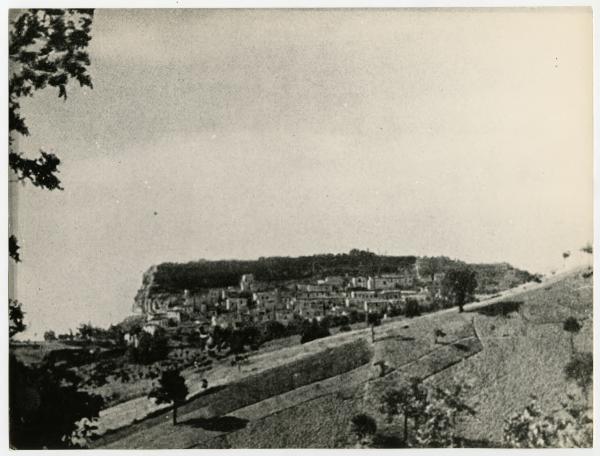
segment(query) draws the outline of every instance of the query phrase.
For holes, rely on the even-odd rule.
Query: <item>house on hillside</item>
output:
[[[405,274],[385,274],[377,276],[369,277],[367,281],[367,289],[372,290],[394,289],[398,289],[403,287],[412,286],[414,279],[413,277]]]
[[[262,291],[253,293],[252,299],[255,304],[257,308],[264,309],[268,311],[271,311],[279,307],[280,300],[279,297],[279,292],[276,290],[269,291]]]
[[[369,299],[364,301],[364,305],[363,310],[368,313],[377,313],[382,314],[387,312],[389,304],[388,300],[376,299]]]
[[[255,283],[254,276],[253,274],[243,274],[240,280],[240,290],[243,291],[250,291],[250,292],[254,290]]]
[[[147,322],[142,328],[142,331],[146,332],[153,336],[159,328],[166,328],[168,325],[168,320],[166,319],[155,319],[157,320],[152,320]]]
[[[291,310],[286,309],[282,310],[276,310],[274,314],[274,319],[279,322],[287,325],[288,323],[294,319],[294,312]]]
[[[367,288],[368,278],[363,276],[355,276],[357,277],[352,277],[350,281],[350,284],[352,288],[362,288],[366,289]]]
[[[326,279],[320,280],[317,282],[320,284],[324,284],[332,286],[332,287],[340,289],[341,287],[342,289],[345,284],[346,280],[341,276],[328,276],[324,278]]]
[[[373,291],[365,291],[355,290],[350,292],[350,298],[357,299],[370,299],[375,298],[376,294],[376,291],[372,290]]]
[[[244,297],[227,297],[225,301],[225,308],[227,312],[245,312],[248,308],[248,299]]]
[[[398,300],[402,299],[404,295],[403,294],[402,290],[395,289],[393,290],[382,290],[377,293],[377,296],[382,299],[391,300]]]

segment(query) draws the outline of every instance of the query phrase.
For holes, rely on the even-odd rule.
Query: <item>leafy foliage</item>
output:
[[[428,392],[421,382],[420,378],[411,378],[408,384],[398,389],[393,389],[386,392],[383,397],[381,402],[380,411],[387,416],[385,417],[390,424],[398,415],[402,415],[404,419],[404,442],[409,443],[409,434],[408,421],[412,420],[414,429],[418,427],[417,421],[423,413],[427,404],[427,398]]]
[[[51,190],[60,188],[60,181],[56,175],[60,161],[54,154],[41,151],[40,157],[36,159],[23,158],[22,153],[13,149],[14,134],[29,135],[29,129],[20,112],[20,102],[23,97],[32,97],[35,91],[50,87],[57,88],[59,98],[67,99],[67,84],[73,79],[83,86],[92,87],[91,77],[88,72],[90,61],[86,49],[91,39],[91,27],[93,16],[93,10],[84,10],[33,9],[23,11],[10,23],[9,38],[9,125],[10,137],[9,165],[21,180],[29,180],[36,186]]]
[[[9,299],[9,337],[13,338],[12,337],[17,334],[24,331],[26,329],[26,325],[24,323],[24,313],[22,310],[22,306],[20,302],[13,299]]]
[[[477,286],[476,272],[469,268],[461,268],[459,269],[453,269],[447,272],[442,283],[442,292],[445,297],[450,300],[462,310],[464,305],[472,296]]]
[[[9,237],[9,255],[15,262],[19,262],[21,261],[19,252],[20,246],[18,244],[17,238],[13,235],[12,235],[10,236]]]
[[[150,398],[154,398],[157,404],[168,403],[173,403],[173,424],[176,424],[176,415],[177,407],[184,402],[188,393],[188,389],[185,384],[185,380],[178,369],[170,369],[163,372],[159,381],[159,387],[153,390],[149,395]]]
[[[262,257],[257,260],[244,261],[240,260],[231,260],[213,261],[201,260],[184,264],[170,263],[164,263],[157,266],[154,276],[154,291],[158,292],[162,291],[166,292],[186,289],[193,291],[209,288],[217,288],[237,285],[242,274],[254,274],[256,281],[282,281],[305,279],[317,276],[338,275],[361,275],[370,274],[376,271],[383,273],[390,273],[397,272],[399,268],[409,267],[417,261],[415,256],[379,256],[371,252],[354,250],[347,254],[326,254],[296,257]]]
[[[364,414],[358,414],[352,418],[352,433],[358,438],[359,442],[364,443],[365,440],[372,438],[376,434],[377,430],[377,426],[376,422],[374,418],[368,415]]]
[[[441,257],[424,257],[419,262],[419,272],[421,276],[429,276],[432,282],[433,282],[436,273],[443,272],[448,262],[452,263],[451,260]]]
[[[153,335],[143,331],[139,335],[137,348],[133,345],[128,348],[128,356],[130,361],[141,364],[149,364],[166,358],[169,352],[168,341],[165,331],[159,328]]]
[[[103,404],[102,398],[79,390],[80,378],[70,370],[46,363],[38,367],[28,367],[11,355],[9,370],[9,401],[10,435],[11,446],[20,449],[51,449],[68,448],[81,445],[81,439],[88,438],[94,427],[88,423],[83,429],[79,429],[78,422],[83,419],[90,420],[97,417]]]
[[[475,415],[475,410],[467,404],[466,397],[471,388],[470,384],[460,381],[456,381],[448,388],[435,388],[430,391],[426,405],[415,436],[416,446],[425,447],[453,447],[462,446],[462,440],[460,436],[456,431],[457,421],[464,415]]]
[[[474,409],[467,404],[467,395],[471,388],[471,384],[457,379],[449,388],[426,388],[419,378],[411,378],[407,384],[398,389],[390,390],[383,396],[380,409],[386,416],[388,422],[392,423],[399,415],[403,418],[404,426],[403,445],[409,447],[448,447],[461,446],[462,440],[456,431],[457,420],[466,414],[475,415]],[[409,432],[409,421],[412,422],[412,432]]]
[[[580,331],[582,326],[575,317],[568,317],[563,324],[563,328],[566,332],[570,333],[570,342],[573,355],[575,352],[574,335]]]
[[[373,326],[377,326],[381,325],[382,320],[382,316],[379,313],[375,312],[369,312],[367,315],[367,321],[368,325]]]
[[[421,314],[418,301],[414,299],[410,298],[406,300],[406,306],[405,315],[410,318],[418,316]]]
[[[582,447],[592,447],[593,423],[590,410],[583,406],[576,403],[574,396],[569,396],[570,402],[563,403],[561,411],[548,414],[544,414],[538,405],[536,396],[532,396],[532,400],[523,411],[515,414],[505,421],[504,432],[504,442],[507,446],[515,448]]]
[[[28,158],[20,151],[15,149],[15,134],[29,136],[29,129],[20,111],[21,101],[24,97],[32,97],[34,93],[47,87],[57,88],[59,98],[67,99],[67,84],[73,79],[82,86],[93,87],[88,70],[90,60],[86,49],[91,39],[91,27],[93,16],[93,9],[32,9],[22,11],[10,22],[9,33],[9,166],[16,175],[19,181],[30,181],[34,186],[51,190],[57,189],[62,190],[57,174],[60,160],[56,155],[41,150],[38,158]],[[16,236],[12,235],[9,238],[9,255],[15,262],[20,261]]]
[[[53,341],[57,340],[57,338],[55,333],[53,330],[49,330],[45,332],[44,333],[44,340],[47,341]]]
[[[304,325],[301,336],[301,342],[302,344],[321,338],[330,336],[329,328],[327,324],[327,320],[325,319],[320,322],[314,319],[309,322],[307,321]]]
[[[564,371],[567,379],[576,383],[583,391],[585,395],[592,382],[593,378],[593,354],[589,351],[584,353],[575,353],[570,361],[565,367]]]
[[[576,333],[580,331],[581,327],[581,325],[575,317],[569,317],[564,321],[563,325],[563,329],[568,332],[572,333]]]

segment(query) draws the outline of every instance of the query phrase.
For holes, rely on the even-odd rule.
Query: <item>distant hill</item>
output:
[[[163,263],[152,267],[144,274],[142,287],[137,295],[147,297],[159,294],[181,293],[186,289],[193,293],[210,288],[218,288],[238,285],[242,274],[253,274],[256,280],[262,282],[284,283],[291,281],[303,281],[322,278],[333,275],[350,276],[390,273],[406,270],[416,271],[417,263],[424,265],[435,260],[437,271],[442,272],[455,267],[468,265],[463,262],[445,257],[421,258],[414,256],[386,256],[354,249],[348,253],[336,254],[323,254],[295,257],[262,257],[256,260],[223,260],[215,261],[201,260],[185,263]],[[497,264],[477,264],[469,265],[477,271],[480,284],[477,292],[494,292],[514,286],[532,279],[532,275],[526,271],[519,270],[506,263]]]

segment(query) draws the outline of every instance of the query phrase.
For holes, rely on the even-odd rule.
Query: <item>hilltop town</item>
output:
[[[399,257],[379,256],[367,251],[352,250],[349,254],[327,255],[286,259],[285,265],[311,262],[311,271],[295,272],[298,277],[286,280],[271,272],[270,277],[255,265],[236,262],[227,265],[228,276],[206,281],[206,267],[212,265],[212,271],[224,267],[223,262],[196,262],[199,269],[197,282],[204,280],[203,284],[223,286],[195,286],[190,276],[190,265],[166,264],[170,269],[168,281],[164,279],[163,265],[151,267],[144,277],[142,288],[138,291],[133,308],[134,313],[145,317],[144,330],[153,334],[158,327],[186,329],[224,327],[236,328],[248,323],[260,323],[275,321],[287,325],[295,319],[320,321],[326,317],[333,319],[344,317],[352,321],[374,315],[381,319],[402,315],[410,311],[418,313],[431,311],[451,305],[445,294],[444,279],[447,270],[458,267],[465,267],[465,263],[442,257]],[[503,264],[469,265],[477,274],[478,282],[475,298],[480,295],[490,295],[531,280],[533,275]],[[329,264],[314,274],[314,263],[324,263],[323,258],[329,259]],[[185,280],[173,280],[174,271],[187,273]],[[257,274],[247,272],[236,275],[231,265],[239,266],[239,271],[257,270]],[[268,259],[259,259],[259,264],[280,259]],[[346,268],[349,272],[332,274]],[[233,285],[236,278],[240,281]]]

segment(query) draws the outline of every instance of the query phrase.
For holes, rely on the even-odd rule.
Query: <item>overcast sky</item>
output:
[[[62,158],[60,177],[65,190],[53,192],[12,184],[18,195],[16,231],[22,245],[22,262],[16,268],[15,293],[27,312],[28,337],[40,337],[47,327],[61,332],[87,321],[104,326],[128,316],[144,270],[159,262],[345,252],[356,247],[386,254],[445,255],[473,262],[505,261],[537,273],[561,266],[563,250],[574,250],[592,240],[592,15],[588,9],[515,11],[363,11],[142,11],[96,10],[90,49],[93,91],[72,86],[65,103],[49,88],[22,105],[32,135],[18,146],[34,153],[40,146]]]

